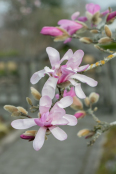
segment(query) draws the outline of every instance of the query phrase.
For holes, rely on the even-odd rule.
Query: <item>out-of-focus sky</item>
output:
[[[111,6],[115,5],[116,7],[116,0],[85,0],[90,3],[94,3],[98,4],[103,8],[105,9],[106,8],[110,6]]]

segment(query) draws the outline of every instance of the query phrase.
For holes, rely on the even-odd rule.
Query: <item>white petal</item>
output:
[[[34,73],[31,78],[30,81],[32,84],[36,84],[43,76],[44,78],[45,72],[44,68],[43,70],[41,70],[37,72]]]
[[[64,60],[70,60],[68,59],[72,58],[73,54],[73,52],[70,48],[65,54],[61,60],[60,62],[62,63]]]
[[[85,95],[81,88],[81,84],[76,82],[75,80],[71,79],[68,80],[72,83],[71,84],[75,86],[75,92],[78,97],[82,99],[87,97]]]
[[[68,125],[69,121],[67,119],[63,118],[60,118],[62,119],[52,121],[51,124],[54,125]]]
[[[26,129],[36,125],[35,121],[33,120],[36,118],[32,118],[28,119],[19,119],[12,121],[11,126],[16,129]]]
[[[53,99],[55,95],[55,91],[58,79],[53,77],[49,77],[49,78],[44,85],[43,89],[42,90],[42,96],[48,96],[52,99]]]
[[[75,126],[77,123],[77,118],[75,116],[66,114],[66,115],[63,116],[63,118],[67,119],[69,121],[68,125],[73,126]]]
[[[40,150],[43,145],[45,140],[45,136],[46,130],[48,128],[44,127],[40,127],[39,131],[37,133],[33,142],[33,147],[36,151]]]
[[[58,64],[60,60],[60,56],[58,51],[55,49],[51,47],[47,47],[46,50],[47,54],[48,54],[51,65],[53,67],[57,64]]]
[[[60,108],[65,108],[69,106],[73,103],[73,98],[70,96],[65,96],[67,97],[63,97],[60,101],[56,103]]]
[[[62,129],[58,127],[53,126],[49,128],[49,129],[55,138],[61,141],[63,141],[63,140],[67,139],[67,135]]]
[[[52,102],[51,98],[48,96],[44,96],[40,98],[40,104],[39,109],[41,114],[48,112],[49,112],[50,107],[51,109]]]
[[[74,78],[84,83],[86,83],[90,86],[93,87],[97,86],[98,82],[91,78],[81,74],[75,74],[70,77],[73,78]]]

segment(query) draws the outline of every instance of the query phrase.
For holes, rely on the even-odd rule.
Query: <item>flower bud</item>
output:
[[[89,44],[93,42],[89,37],[81,37],[83,38],[79,39],[80,41],[85,43]]]
[[[96,107],[92,110],[95,112],[99,109]]]
[[[95,34],[99,33],[99,30],[95,29],[94,30],[90,30],[90,32]]]
[[[108,43],[112,41],[112,39],[108,37],[104,37],[102,38],[98,41],[98,42],[102,44],[104,44]]]
[[[19,111],[18,110],[15,106],[11,105],[5,105],[4,108],[5,110],[11,113]]]
[[[94,92],[92,92],[89,96],[90,103],[93,104],[98,102],[99,98],[99,94],[98,94]]]
[[[17,111],[13,112],[11,116],[18,117],[16,116],[21,116],[21,112],[20,111]]]
[[[89,96],[88,98],[87,96],[84,100],[85,105],[88,107],[90,104]]]
[[[84,129],[80,130],[77,134],[78,137],[86,136],[89,135],[90,131],[89,129]]]
[[[59,94],[56,94],[55,96],[58,101],[59,98]]]
[[[27,131],[21,135],[20,134],[20,138],[31,141],[33,141],[37,132],[38,131],[32,130],[28,131]]]
[[[74,109],[74,110],[83,109],[83,105],[81,101],[75,96],[73,98],[73,103],[70,107]]]
[[[77,112],[73,115],[78,119],[82,118],[86,116],[86,112],[81,110]]]
[[[35,88],[31,87],[30,90],[31,88],[31,92],[33,96],[36,100],[40,100],[41,96],[41,95]]]
[[[112,37],[112,33],[107,25],[105,25],[104,28],[106,35],[111,38]]]
[[[28,113],[24,108],[19,106],[20,107],[17,107],[18,110],[23,113],[27,115]]]
[[[112,24],[114,22],[116,15],[116,11],[109,13],[107,16],[106,20],[107,24]]]
[[[26,97],[26,100],[29,105],[33,106],[31,99],[28,97]]]
[[[55,27],[49,27],[45,26],[47,27],[43,27],[40,33],[44,35],[48,35],[52,36],[56,37],[54,36],[59,36],[63,35],[63,32],[59,29]]]

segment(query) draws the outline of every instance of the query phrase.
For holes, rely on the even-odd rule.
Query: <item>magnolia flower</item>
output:
[[[58,51],[55,49],[51,47],[47,47],[47,49],[46,50],[49,57],[50,63],[51,63],[52,69],[48,68],[50,67],[45,67],[44,69],[34,73],[31,78],[31,80],[30,80],[32,84],[36,84],[41,78],[45,76],[45,74],[49,74],[48,75],[58,79],[57,84],[60,85],[68,85],[71,83],[74,87],[75,85],[75,91],[76,95],[80,98],[84,98],[86,97],[84,93],[81,88],[81,84],[78,82],[80,81],[84,83],[87,83],[89,86],[94,87],[97,85],[97,81],[96,81],[91,78],[81,74],[78,73],[81,72],[85,70],[89,67],[89,64],[79,67],[80,63],[81,64],[83,56],[84,56],[84,52],[82,50],[78,50],[73,54],[72,50],[70,49],[66,52],[62,59],[60,61],[60,56]],[[61,63],[65,60],[67,60],[67,62],[65,65],[61,65]]]
[[[47,131],[49,130],[53,135],[56,138],[61,141],[65,140],[67,138],[67,134],[60,128],[57,126],[62,125],[67,125],[74,126],[77,124],[77,120],[74,116],[66,114],[65,110],[62,108],[65,108],[71,105],[73,101],[72,97],[68,96],[63,98],[59,101],[52,107],[52,99],[53,99],[55,94],[55,90],[58,79],[53,77],[49,77],[42,90],[42,96],[40,100],[39,107],[40,114],[39,112],[40,118],[39,118],[19,119],[12,122],[11,124],[13,128],[18,129],[27,129],[31,127],[36,125],[40,127],[38,131],[35,136],[35,138],[33,142],[33,148],[37,151],[43,146],[45,138],[46,132]],[[23,137],[24,139],[24,136]]]
[[[97,82],[94,80],[93,79],[81,74],[78,73],[87,69],[89,65],[85,65],[80,67],[79,66],[82,60],[84,53],[82,50],[78,50],[73,54],[72,50],[70,49],[68,50],[61,60],[60,61],[60,56],[58,51],[55,49],[51,47],[47,47],[47,49],[46,50],[49,57],[52,68],[52,69],[45,67],[44,69],[37,72],[33,74],[33,75],[31,78],[31,82],[32,84],[36,84],[45,74],[50,74],[48,75],[55,77],[53,78],[58,78],[57,84],[59,85],[63,83],[68,81],[69,82],[74,86],[75,86],[75,91],[77,96],[81,98],[85,98],[85,95],[82,90],[81,87],[80,83],[78,83],[73,79],[75,79],[88,84],[89,85],[93,87],[97,85]],[[66,64],[64,65],[60,65],[64,60],[68,60]]]
[[[77,31],[83,27],[83,25],[77,22],[65,19],[61,19],[63,20],[58,21],[58,26],[59,24],[61,29],[62,28],[66,30],[70,36],[68,39],[66,39],[64,43],[70,42],[72,39],[72,35],[77,32]]]
[[[98,4],[88,3],[90,4],[86,4],[86,11],[87,9],[86,13],[86,17],[87,17],[90,22],[91,20],[92,25],[96,25],[100,23],[102,19],[100,18],[103,16],[104,16],[109,13],[109,10],[107,10],[104,12],[100,13],[100,6]]]

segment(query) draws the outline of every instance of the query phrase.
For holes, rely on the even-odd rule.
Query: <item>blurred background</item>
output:
[[[95,152],[101,148],[100,139],[98,142],[93,148],[86,148],[86,140],[79,140],[76,135],[77,131],[85,126],[86,127],[94,125],[90,118],[79,123],[79,126],[72,128],[65,128],[70,138],[64,142],[59,142],[52,137],[52,135],[48,141],[40,152],[35,152],[32,148],[32,144],[20,139],[19,138],[21,132],[12,130],[10,123],[12,119],[8,113],[2,107],[7,104],[11,105],[20,106],[28,109],[28,106],[26,102],[26,96],[33,98],[30,93],[30,78],[33,73],[41,69],[45,66],[50,66],[48,57],[45,50],[47,46],[51,46],[57,49],[62,57],[65,52],[70,48],[74,51],[81,48],[85,53],[85,55],[82,64],[92,64],[108,55],[95,49],[93,45],[88,45],[81,43],[75,39],[65,45],[61,42],[53,42],[53,38],[49,36],[44,36],[40,34],[42,27],[47,26],[57,26],[57,22],[61,19],[70,19],[73,12],[80,11],[83,16],[85,12],[85,3],[93,3],[101,5],[101,11],[105,11],[110,6],[115,12],[116,8],[116,0],[110,0],[104,1],[98,0],[47,0],[0,0],[0,139],[1,143],[0,154],[0,174],[22,174],[20,173],[29,174],[33,173],[46,174],[52,173],[61,174],[69,173],[76,174],[87,174],[94,174],[98,159],[91,159],[96,165],[91,166],[90,158],[92,153]],[[98,81],[98,85],[96,88],[92,88],[84,84],[81,85],[87,96],[93,91],[100,94],[100,100],[97,105],[99,109],[101,118],[111,120],[115,119],[116,107],[116,75],[116,60],[114,59],[103,67],[96,68],[86,74]],[[102,160],[101,164],[98,168],[99,170],[97,174],[100,174],[104,172],[107,174],[112,174],[116,173],[116,148],[104,159],[107,161]],[[48,77],[46,75],[46,78],[42,79],[39,84],[33,86],[41,92],[42,87]],[[110,148],[115,147],[116,143],[114,141]],[[116,23],[114,23],[110,28],[116,28]],[[70,108],[69,113],[75,113]],[[107,153],[107,144],[105,147]],[[83,162],[85,167],[83,169]],[[90,169],[87,169],[88,165]],[[108,148],[109,150],[109,143]]]

